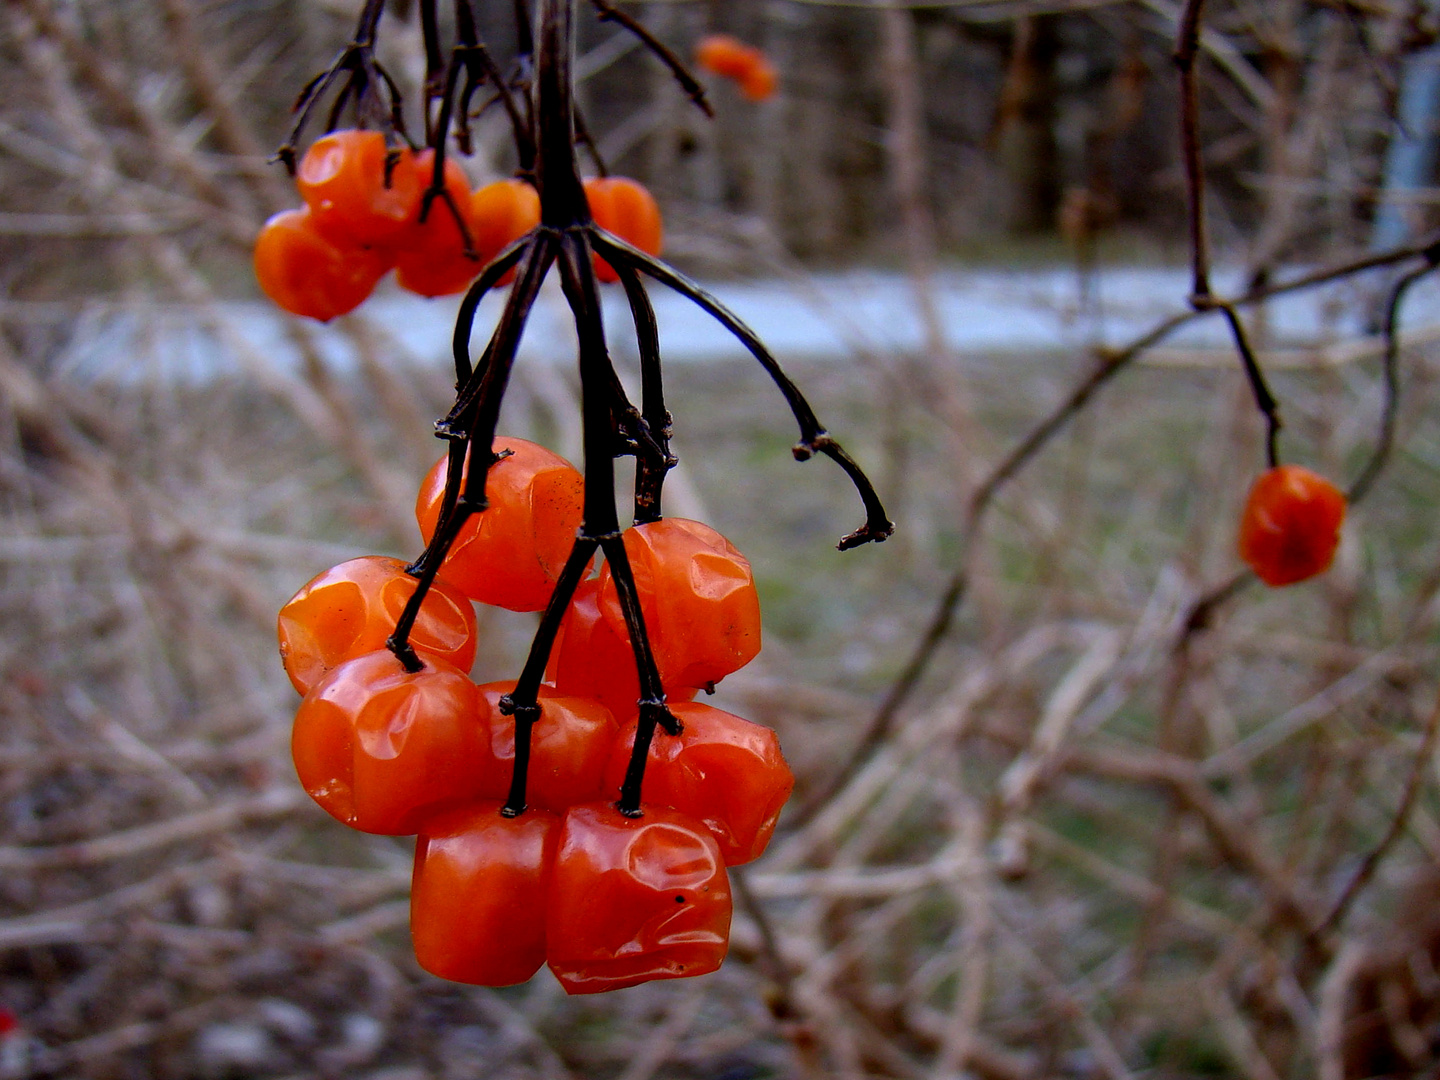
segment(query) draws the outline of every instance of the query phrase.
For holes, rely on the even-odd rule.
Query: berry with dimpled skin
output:
[[[677,737],[657,732],[650,745],[643,785],[645,803],[664,805],[684,813],[704,824],[715,838],[727,866],[739,865],[757,859],[767,847],[782,809],[793,788],[795,779],[784,759],[774,731],[702,703],[680,702],[669,705],[683,729]],[[635,739],[636,723],[630,723],[614,747],[606,772],[606,786],[617,790],[623,780]]]
[[[388,150],[381,132],[347,129],[334,131],[316,140],[300,161],[296,175],[297,188],[310,209],[317,231],[342,247],[385,247],[394,245],[415,222],[428,178],[417,168],[415,157],[408,149],[400,151],[386,181],[386,165]]]
[[[640,818],[626,817],[609,804],[576,805],[566,814],[554,863],[551,895],[547,915],[547,964],[569,994],[588,994],[626,987],[653,980],[696,976],[718,969],[727,951],[732,906],[728,878],[716,841],[700,823],[670,808],[646,805]]]
[[[314,577],[278,613],[278,634],[281,657],[293,685],[300,694],[308,693],[322,678],[342,662],[383,648],[418,583],[400,560],[381,556],[368,556],[349,560]],[[471,601],[443,579],[436,578],[426,595],[409,639],[419,654],[441,660],[467,672],[474,662],[476,647],[476,617]]]
[[[268,219],[256,239],[253,260],[257,280],[267,296],[281,308],[293,314],[325,322],[354,310],[366,299],[389,268],[389,259],[372,250],[358,247],[341,247],[319,233],[308,208],[283,211]]]
[[[429,817],[452,806],[479,798],[477,779],[484,733],[477,687],[461,672],[442,662],[427,659],[422,671],[411,673],[386,649],[341,663],[306,696],[297,711],[292,734],[292,754],[301,785],[327,813],[358,831],[388,835],[415,834]]]
[[[608,708],[593,699],[565,695],[542,685],[537,699],[542,713],[532,728],[525,805],[562,813],[571,806],[604,797],[605,766],[619,733],[619,726]],[[485,749],[477,770],[482,797],[504,799],[509,792],[514,766],[514,717],[500,712],[499,699],[515,689],[514,681],[483,684],[477,689],[487,715]]]
[[[667,518],[626,529],[622,539],[633,573],[644,620],[664,686],[679,689],[701,690],[747,664],[758,652],[761,644],[760,608],[750,564],[723,536],[703,523],[680,518]],[[624,619],[608,563],[598,578],[600,612],[616,635],[625,633]]]
[[[567,610],[551,654],[547,677],[561,693],[600,700],[621,723],[637,717],[640,689],[635,658],[628,634],[623,627],[617,632],[602,615],[599,600],[599,578],[591,578],[580,583]],[[696,695],[698,689],[663,685],[669,702],[688,700]]]
[[[459,532],[440,570],[446,580],[475,601],[518,611],[534,611],[544,608],[571,550],[583,513],[583,477],[569,462],[533,442],[498,436],[493,443],[494,452],[511,451],[490,468],[486,481],[487,510],[471,516]],[[417,498],[416,515],[423,537],[428,544],[437,526],[448,467],[448,457],[442,457],[426,476]]]

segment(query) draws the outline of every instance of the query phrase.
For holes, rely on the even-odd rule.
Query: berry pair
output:
[[[511,706],[512,682],[475,686],[465,674],[476,652],[473,600],[529,611],[546,606],[581,515],[582,481],[571,465],[532,443],[498,438],[486,485],[488,508],[461,527],[408,633],[421,667],[410,671],[385,645],[418,584],[397,559],[355,558],[319,576],[298,592],[279,614],[280,649],[293,683],[306,696],[297,713],[291,748],[302,785],[329,814],[363,832],[418,835],[411,925],[421,965],[447,978],[496,985],[522,981],[547,962],[570,992],[590,992],[712,970],[725,955],[730,907],[724,868],[761,854],[793,783],[773,732],[708,706],[681,701],[672,710],[681,730],[648,744],[641,816],[630,818],[611,805],[629,771],[639,718],[635,663],[607,565],[567,611],[561,640],[534,713]],[[747,562],[720,536],[697,522],[664,519],[628,529],[625,539],[643,616],[668,693],[685,699],[747,662],[759,648],[759,613]],[[445,478],[444,459],[423,485],[416,511],[427,537],[434,529]]]
[[[379,132],[349,129],[331,132],[315,142],[300,162],[295,178],[305,206],[273,215],[258,235],[254,255],[257,279],[268,296],[287,311],[325,321],[357,308],[392,267],[400,287],[428,298],[462,292],[498,253],[540,224],[540,199],[533,185],[520,179],[501,180],[472,191],[464,173],[451,159],[444,162],[438,195],[426,197],[436,179],[434,151],[391,150]],[[587,181],[586,190],[598,224],[649,253],[659,254],[661,239],[660,213],[652,197],[634,181],[616,178]],[[597,272],[603,280],[618,280],[612,271],[597,260]]]

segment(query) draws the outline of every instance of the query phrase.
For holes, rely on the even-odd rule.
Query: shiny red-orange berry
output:
[[[409,149],[399,151],[387,177],[387,148],[381,132],[347,129],[334,131],[315,141],[300,161],[296,175],[296,185],[311,212],[317,231],[342,247],[382,247],[394,244],[418,216],[421,196],[427,180],[416,167]]]
[[[774,731],[700,702],[674,702],[669,706],[684,730],[676,737],[657,730],[651,743],[643,784],[643,801],[673,808],[703,823],[715,838],[727,865],[739,865],[760,857],[771,838],[783,806],[794,787],[794,777],[784,759]],[[632,721],[614,748],[606,774],[607,787],[618,791],[628,765],[637,727]]]
[[[491,467],[486,479],[487,510],[472,515],[459,532],[440,571],[451,584],[476,601],[517,611],[538,611],[545,606],[572,547],[583,512],[583,477],[570,463],[535,443],[510,437],[496,437],[493,452],[511,451]],[[426,476],[417,498],[416,515],[423,537],[428,543],[437,526],[448,469],[448,457],[442,457]]]
[[[617,720],[622,723],[637,716],[640,687],[632,645],[623,625],[618,631],[602,616],[599,598],[599,578],[580,582],[565,616],[547,668],[547,677],[561,693],[598,700],[609,708]],[[693,699],[698,688],[662,684],[670,702]]]
[[[561,826],[561,817],[533,808],[514,818],[501,815],[501,802],[485,801],[447,811],[428,820],[417,840],[412,881],[410,924],[416,958],[422,968],[447,980],[487,986],[508,986],[526,981],[545,963],[547,910],[554,859]]]
[[[547,918],[547,964],[570,994],[596,993],[653,980],[695,976],[718,969],[727,951],[731,913],[731,895],[723,861],[713,836],[695,820],[669,808],[644,805],[642,818],[625,817],[612,805],[601,803],[574,807],[566,814],[556,855]]]
[[[391,265],[385,257],[371,249],[342,247],[318,233],[308,207],[277,213],[266,222],[256,240],[253,261],[257,280],[267,296],[285,311],[325,322],[355,309],[366,299]]]
[[[525,805],[562,813],[571,806],[605,797],[605,768],[619,734],[619,727],[609,709],[596,700],[567,695],[542,686],[537,699],[542,713],[532,728]],[[478,689],[486,714],[486,737],[477,775],[482,797],[504,799],[510,790],[514,764],[515,742],[515,717],[500,712],[499,699],[514,690],[514,681],[483,684]],[[619,797],[618,781],[609,795]]]
[[[426,297],[434,297],[462,292],[483,268],[484,262],[477,253],[474,258],[466,254],[465,239],[458,222],[463,221],[473,244],[475,232],[469,184],[463,170],[448,156],[443,168],[443,185],[454,206],[439,196],[432,200],[423,223],[417,217],[396,240],[396,281],[402,288]],[[414,168],[424,179],[421,189],[428,188],[433,176],[434,154],[432,150],[424,150],[413,156]]]
[[[1241,520],[1238,545],[1240,556],[1266,584],[1275,587],[1296,583],[1325,572],[1337,551],[1347,500],[1337,487],[1325,478],[1301,466],[1281,465],[1263,472],[1251,488]]]
[[[303,695],[343,661],[383,648],[418,583],[398,558],[367,556],[346,561],[318,575],[299,590],[278,614],[278,636],[282,661],[295,689]],[[476,657],[476,620],[473,606],[468,598],[438,577],[425,597],[409,638],[417,653],[444,661],[467,672]]]
[[[540,219],[540,206],[538,193],[532,185],[520,179],[507,179],[483,186],[475,191],[471,198],[471,216],[475,232],[474,239],[481,266],[489,263],[507,246],[536,227]],[[514,273],[512,269],[497,284],[505,284],[513,279]]]
[[[658,256],[663,248],[663,225],[658,203],[645,187],[634,180],[622,177],[585,179],[584,189],[595,224],[648,254]],[[617,282],[618,275],[610,265],[597,256],[594,263],[596,276],[601,282]]]
[[[750,564],[722,535],[703,523],[681,518],[668,518],[626,529],[623,540],[640,600],[644,621],[664,686],[701,690],[748,663],[758,652],[762,641],[759,603]],[[624,618],[608,563],[599,577],[599,604],[603,616],[615,634],[626,634]]]
[[[477,774],[484,735],[476,686],[461,672],[440,661],[426,660],[423,670],[410,674],[390,651],[382,650],[347,661],[335,669],[304,698],[296,714],[292,736],[292,754],[301,785],[328,814],[362,832],[402,836],[416,833],[428,817],[451,806],[478,799]]]

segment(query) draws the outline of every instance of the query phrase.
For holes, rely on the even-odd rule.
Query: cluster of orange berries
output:
[[[774,94],[777,83],[776,71],[763,51],[730,35],[717,33],[705,36],[697,44],[695,52],[696,63],[699,67],[735,82],[744,96],[755,102],[764,101]]]
[[[732,900],[725,868],[760,856],[794,783],[773,731],[690,699],[754,657],[760,645],[759,605],[748,561],[718,533],[699,522],[670,518],[633,526],[623,537],[663,687],[681,732],[656,735],[648,751],[640,816],[626,816],[615,805],[636,737],[640,689],[630,639],[608,566],[582,582],[561,624],[531,735],[524,813],[504,811],[516,758],[516,721],[502,706],[514,683],[474,684],[467,675],[477,648],[474,602],[528,612],[546,607],[582,518],[583,478],[567,461],[524,439],[497,438],[486,486],[488,508],[462,526],[409,634],[422,669],[410,673],[385,643],[418,584],[399,560],[369,556],[340,564],[306,584],[279,613],[280,650],[288,674],[304,697],[295,718],[291,751],[302,784],[319,805],[340,821],[363,832],[417,836],[411,904],[411,932],[420,965],[449,980],[496,986],[523,982],[546,963],[570,993],[590,993],[715,970],[727,949]],[[416,517],[427,542],[437,526],[449,459],[442,458],[422,483]]]
[[[497,254],[540,223],[539,195],[531,184],[521,179],[500,180],[472,191],[462,169],[448,158],[442,167],[445,197],[424,198],[434,176],[434,150],[391,150],[378,130],[336,130],[315,141],[299,163],[295,180],[305,206],[275,214],[261,230],[253,253],[259,285],[274,302],[291,313],[326,321],[357,308],[392,268],[400,287],[428,298],[463,292]],[[663,241],[659,207],[646,189],[635,181],[618,177],[587,179],[585,189],[595,223],[651,255],[659,255]],[[595,270],[602,281],[617,281],[613,271],[599,259]]]
[[[1327,570],[1337,550],[1346,509],[1346,497],[1333,483],[1312,471],[1296,465],[1278,465],[1261,474],[1252,487],[1242,515],[1238,546],[1241,557],[1264,583],[1274,588],[1302,582]]]

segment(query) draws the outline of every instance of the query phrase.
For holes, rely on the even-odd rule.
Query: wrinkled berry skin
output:
[[[622,988],[653,980],[690,977],[718,969],[727,951],[732,905],[728,880],[720,851],[707,830],[694,819],[668,808],[646,805],[640,818],[626,817],[609,803],[575,806],[566,815],[555,859],[547,927],[548,965],[569,994],[587,994]]]

